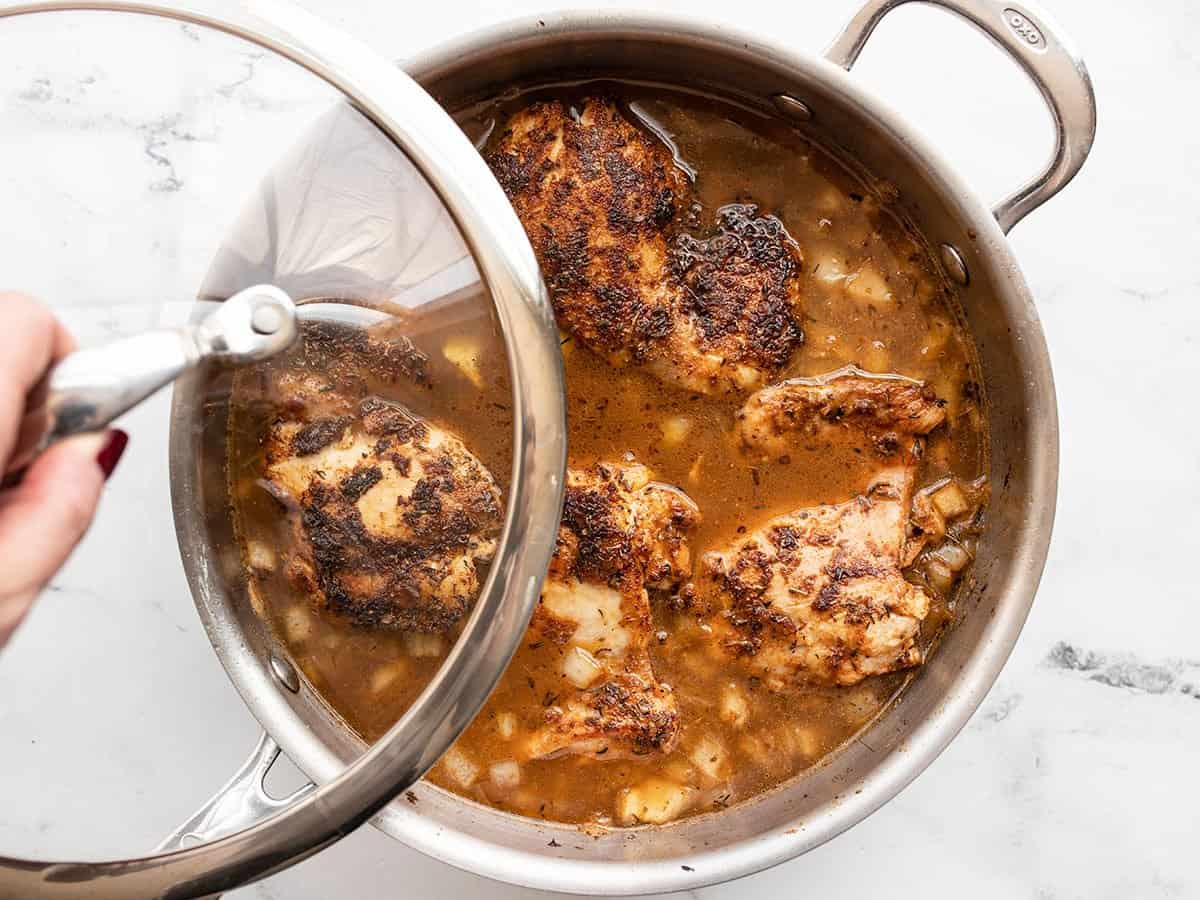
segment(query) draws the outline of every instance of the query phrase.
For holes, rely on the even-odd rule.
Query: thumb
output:
[[[34,460],[18,485],[0,493],[0,559],[6,562],[0,569],[0,646],[24,615],[33,599],[63,564],[90,524],[105,480],[124,451],[128,438],[121,430],[70,438],[54,445]]]

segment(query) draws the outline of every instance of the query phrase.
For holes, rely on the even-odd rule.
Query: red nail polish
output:
[[[97,463],[103,472],[106,479],[110,476],[116,467],[128,443],[128,434],[118,429],[112,431],[106,444],[97,456]]]

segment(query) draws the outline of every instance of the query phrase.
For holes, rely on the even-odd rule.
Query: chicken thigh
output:
[[[548,704],[542,725],[532,733],[525,748],[527,757],[540,758],[567,753],[614,757],[669,751],[679,731],[678,711],[672,689],[656,680],[647,649],[653,628],[648,588],[668,588],[688,577],[692,567],[684,533],[699,521],[699,510],[686,495],[672,487],[650,481],[650,472],[641,465],[619,466],[601,463],[588,470],[569,470],[564,508],[555,555],[529,628],[530,640],[553,642],[560,650],[563,689]]]
[[[267,438],[267,485],[276,497],[294,511],[296,542],[286,570],[294,585],[312,598],[314,605],[363,626],[422,631],[444,631],[459,620],[478,591],[477,565],[492,557],[501,519],[501,494],[489,471],[453,434],[418,417],[399,404],[369,397],[359,404],[357,413],[306,421],[284,418],[273,423]]]
[[[784,365],[804,338],[799,322],[800,253],[777,218],[760,216],[755,205],[735,204],[721,210],[715,234],[702,239],[680,232],[679,220],[692,195],[690,181],[662,140],[634,123],[610,100],[589,98],[576,109],[557,102],[534,103],[509,117],[487,157],[530,237],[549,288],[559,326],[615,365],[643,365],[664,381],[701,393],[754,390]]]
[[[746,657],[749,664],[774,690],[796,684],[850,685],[870,676],[920,664],[923,656],[916,642],[922,620],[928,615],[930,598],[923,589],[906,581],[900,571],[912,486],[912,473],[902,466],[882,471],[866,493],[841,504],[817,506],[774,518],[726,550],[706,554],[701,562],[701,583],[723,602],[726,612],[716,631],[725,648]]]
[[[844,441],[869,447],[883,458],[912,459],[917,440],[941,424],[945,416],[942,405],[924,384],[903,377],[872,375],[851,366],[820,377],[790,379],[752,394],[737,415],[736,433],[746,450],[774,460],[793,452],[797,446],[816,448]]]
[[[943,408],[931,391],[916,381],[847,368],[818,378],[793,379],[761,390],[749,398],[737,416],[736,433],[747,453],[778,460],[799,449],[822,450],[836,445],[871,451],[882,464],[864,493],[845,502],[805,508],[774,517],[726,549],[704,555],[699,585],[723,609],[716,635],[724,647],[743,656],[773,689],[793,684],[849,685],[866,677],[921,664],[922,654],[916,639],[931,602],[928,593],[904,579],[900,569],[912,560],[908,536],[915,473],[925,435],[944,421]]]

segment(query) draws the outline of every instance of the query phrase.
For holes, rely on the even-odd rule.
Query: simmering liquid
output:
[[[780,378],[819,375],[848,365],[923,380],[945,404],[947,422],[928,436],[917,487],[953,483],[973,510],[950,528],[950,540],[969,558],[983,518],[974,511],[985,498],[986,424],[974,352],[951,291],[922,241],[895,212],[891,192],[781,123],[717,100],[646,87],[607,84],[555,88],[546,94],[563,100],[599,91],[621,98],[632,115],[672,145],[681,164],[694,175],[695,201],[684,226],[699,235],[709,233],[721,206],[749,202],[780,219],[801,250],[804,343]],[[697,815],[745,800],[804,772],[853,737],[903,688],[914,672],[877,676],[845,688],[817,687],[772,691],[741,667],[713,652],[709,614],[674,608],[659,596],[654,609],[653,669],[678,699],[682,731],[672,751],[629,760],[568,756],[512,764],[514,740],[537,726],[563,686],[561,649],[549,642],[531,640],[522,645],[494,693],[431,780],[464,796],[521,814],[572,823],[613,824],[622,790],[658,780],[687,788],[688,802],[672,815]],[[414,344],[428,359],[423,379],[390,376],[353,352],[354,336],[333,329],[311,332],[304,349],[239,377],[231,435],[231,490],[256,606],[273,624],[314,690],[365,740],[378,738],[403,713],[442,661],[454,637],[358,629],[322,614],[289,586],[276,552],[292,538],[277,503],[264,492],[261,436],[275,409],[289,400],[278,392],[276,374],[290,368],[340,366],[361,379],[361,392],[397,400],[461,437],[504,487],[511,463],[511,408],[501,353],[476,352],[470,369],[455,346],[498,348],[496,323],[484,313],[449,324],[413,323]],[[698,504],[704,520],[689,536],[693,559],[728,545],[772,516],[819,504],[844,502],[865,490],[879,461],[850,447],[794,452],[782,462],[751,462],[729,436],[744,396],[704,396],[672,387],[635,368],[615,368],[564,334],[570,466],[635,460],[650,467],[656,480],[680,487]],[[927,650],[954,616],[953,586],[963,562],[949,567],[926,551],[905,575],[928,590],[934,605],[922,629]],[[468,132],[486,136],[491,122],[531,99],[526,95],[471,110],[464,118]]]

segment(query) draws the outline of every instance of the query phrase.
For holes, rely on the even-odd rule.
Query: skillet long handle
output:
[[[285,798],[274,798],[267,793],[264,784],[266,778],[281,752],[279,746],[264,732],[249,757],[224,786],[194,814],[154,848],[156,852],[171,851],[206,842],[238,832],[275,814],[315,790],[315,785],[311,783],[304,785]]]
[[[1008,0],[920,0],[964,18],[996,42],[1034,81],[1051,113],[1056,133],[1054,151],[1044,170],[994,207],[993,213],[1005,234],[1029,213],[1059,192],[1077,173],[1090,153],[1096,130],[1097,112],[1093,87],[1084,62],[1050,17],[1033,3]],[[891,11],[910,0],[869,0],[825,52],[826,59],[850,71],[878,23]]]

